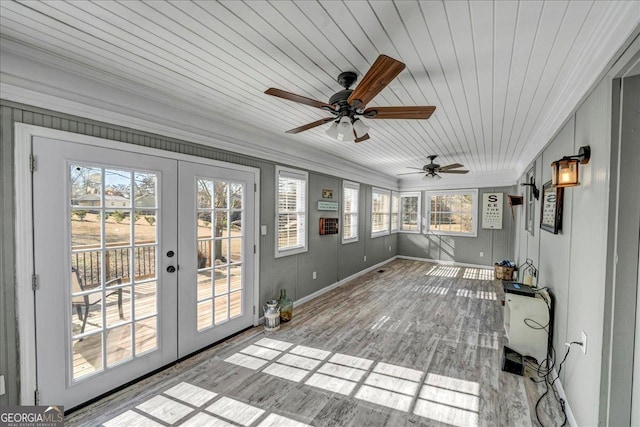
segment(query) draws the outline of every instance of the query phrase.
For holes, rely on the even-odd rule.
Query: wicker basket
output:
[[[513,274],[515,269],[514,267],[510,267],[502,266],[496,263],[495,264],[495,278],[501,280],[513,280]]]

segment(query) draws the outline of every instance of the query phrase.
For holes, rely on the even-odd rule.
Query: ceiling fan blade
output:
[[[437,172],[440,173],[446,173],[461,174],[465,174],[469,172],[468,170],[441,170]]]
[[[365,110],[363,114],[366,118],[377,119],[428,119],[437,108],[434,106],[400,106],[398,107],[372,107]]]
[[[360,137],[355,137],[357,138],[353,141],[357,143],[370,139],[370,137],[368,133]]]
[[[359,100],[359,106],[363,107],[369,102],[381,91],[405,68],[405,64],[385,55],[380,55],[367,72],[361,81],[348,98],[348,103],[354,106],[354,101]]]
[[[441,171],[449,169],[457,168],[462,167],[464,167],[464,165],[457,163],[456,163],[448,165],[442,166],[438,169]]]
[[[423,170],[425,169],[423,168],[409,167],[405,167],[407,168],[421,171],[425,172],[427,172]]]
[[[412,172],[397,174],[397,176],[403,175],[416,174],[427,173],[424,171],[421,171],[417,172]]]
[[[330,121],[332,121],[336,119],[333,117],[327,117],[305,125],[286,131],[286,133],[293,134],[299,133],[310,129],[321,125]]]
[[[324,108],[328,107],[329,109],[334,110],[333,106],[329,104],[309,98],[274,88],[270,88],[265,91],[265,95],[266,94],[278,97],[284,99],[318,108]]]

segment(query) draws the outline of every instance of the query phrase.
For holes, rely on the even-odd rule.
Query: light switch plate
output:
[[[261,225],[261,235],[263,236],[267,235],[267,226],[265,225]]]
[[[5,394],[6,393],[5,384],[5,377],[4,375],[0,375],[0,396]]]

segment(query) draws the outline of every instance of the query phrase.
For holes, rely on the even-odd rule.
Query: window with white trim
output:
[[[307,252],[307,206],[308,176],[307,172],[276,166],[276,247],[275,256],[278,257]]]
[[[399,212],[400,208],[399,201],[399,196],[398,192],[391,192],[391,232],[394,233],[398,232],[399,228],[399,221],[400,217]]]
[[[400,231],[405,232],[409,232],[420,233],[421,217],[421,192],[413,192],[411,193],[400,193],[400,216],[401,220],[400,225]]]
[[[343,181],[343,215],[342,238],[342,243],[358,242],[358,226],[359,204],[359,184],[353,182]]]
[[[376,188],[372,188],[372,198],[371,221],[371,236],[374,237],[388,235],[390,231],[390,191]]]
[[[467,190],[437,191],[426,191],[427,225],[427,232],[436,234],[466,236],[473,237],[477,236],[477,209],[478,189],[469,189]]]

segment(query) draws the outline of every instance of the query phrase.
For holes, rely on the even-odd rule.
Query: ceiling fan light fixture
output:
[[[326,134],[332,138],[337,139],[338,139],[338,125],[337,121],[334,121],[330,127],[326,130]]]
[[[353,128],[355,132],[357,137],[359,138],[363,136],[369,132],[370,128],[362,119],[355,119],[353,123]]]
[[[343,116],[340,121],[337,125],[337,139],[341,141],[355,141],[355,136],[353,130],[353,125],[351,124],[351,120],[348,116]]]

